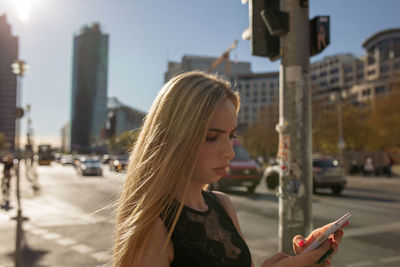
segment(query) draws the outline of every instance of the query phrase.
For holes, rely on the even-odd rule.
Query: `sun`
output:
[[[30,11],[31,7],[31,0],[13,0],[13,3],[16,9],[18,16],[21,21],[26,22],[29,20]]]

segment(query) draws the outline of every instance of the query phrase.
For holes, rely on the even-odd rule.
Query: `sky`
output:
[[[23,106],[31,104],[31,116],[34,132],[35,144],[48,143],[60,145],[60,130],[70,119],[72,69],[72,51],[73,39],[84,25],[100,22],[102,32],[109,35],[108,68],[108,96],[118,98],[122,103],[139,110],[147,112],[163,83],[168,61],[180,62],[184,55],[195,55],[219,57],[237,38],[239,42],[237,47],[231,54],[231,58],[240,61],[250,62],[253,72],[278,71],[280,61],[271,62],[266,58],[251,56],[249,40],[241,40],[242,33],[249,25],[248,5],[238,0],[170,0],[166,1],[110,0],[0,0],[0,15],[6,14],[14,36],[19,36],[19,58],[26,61],[30,68],[29,74],[23,77],[22,100]],[[331,43],[322,53],[311,58],[311,62],[340,53],[351,53],[358,57],[365,54],[362,44],[367,38],[381,30],[400,27],[399,11],[400,1],[396,0],[309,0],[310,18],[319,15],[330,15]],[[22,120],[22,135],[26,133],[26,116]]]

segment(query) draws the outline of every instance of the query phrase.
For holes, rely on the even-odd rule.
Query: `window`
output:
[[[362,95],[365,96],[369,96],[371,93],[371,89],[365,89],[364,91],[363,89]]]
[[[353,81],[353,77],[346,77],[345,79],[345,83],[352,82]]]
[[[394,50],[394,57],[396,58],[400,57],[400,38],[394,38],[393,42]]]
[[[325,80],[322,81],[318,84],[322,87],[325,87],[327,85],[327,81]]]
[[[316,80],[317,77],[314,73],[311,77],[311,80]]]
[[[385,91],[385,86],[378,86],[380,87],[375,87],[375,94],[378,94],[386,92]]]
[[[319,75],[320,77],[324,77],[328,74],[327,73],[326,71],[322,71]]]
[[[367,75],[369,76],[375,74],[375,70],[372,70],[368,71]]]
[[[331,77],[330,83],[333,84],[337,83],[339,80],[339,78],[337,77],[333,77],[332,79]]]
[[[330,70],[330,74],[334,74],[338,73],[338,68],[336,67]]]
[[[376,64],[375,63],[375,47],[373,47],[369,49],[367,53],[368,61],[368,65]]]
[[[258,84],[256,83],[254,83],[253,86],[254,89],[258,89]]]
[[[364,74],[362,73],[361,73],[357,75],[357,80],[362,80],[364,78]]]
[[[353,70],[352,66],[346,66],[344,69],[344,73],[349,73],[353,71]]]
[[[265,82],[262,82],[261,84],[261,88],[264,89],[266,88],[266,86]]]
[[[389,65],[384,65],[380,67],[380,73],[384,73],[388,71],[389,69]]]
[[[246,89],[250,89],[250,84],[248,83],[246,83],[245,86]]]
[[[394,65],[394,69],[400,69],[400,62],[395,62]]]
[[[389,46],[389,40],[384,40],[378,44],[379,54],[380,61],[383,62],[387,61],[389,58],[389,51],[390,53]]]

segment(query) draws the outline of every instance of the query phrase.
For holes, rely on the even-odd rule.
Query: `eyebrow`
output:
[[[221,133],[226,133],[226,131],[218,128],[210,128],[209,131],[213,131]],[[236,126],[231,132],[231,133],[236,131],[238,128],[238,126]]]

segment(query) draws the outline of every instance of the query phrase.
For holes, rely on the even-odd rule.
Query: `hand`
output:
[[[299,235],[293,238],[293,246],[296,256],[291,256],[284,254],[286,253],[281,252],[266,260],[262,265],[262,267],[294,267],[315,266],[328,267],[330,266],[333,255],[337,253],[338,249],[338,245],[342,239],[343,235],[343,231],[339,230],[330,236],[330,239],[326,241],[322,244],[316,249],[312,251],[300,254],[309,245],[332,225],[332,223],[315,230],[305,239]],[[329,249],[333,249],[334,251],[325,261],[320,264],[315,264]]]
[[[297,255],[302,253],[310,244],[327,230],[333,223],[331,223],[315,230],[305,239],[300,235],[293,237],[293,248],[296,254]],[[333,233],[325,243],[330,243],[330,248],[334,251],[320,264],[314,264],[313,266],[331,266],[332,257],[338,252],[338,246],[342,239],[343,235],[343,231],[340,229]],[[342,228],[348,225],[347,222]],[[316,263],[320,258],[313,262]],[[303,254],[305,255],[309,253],[308,252]]]

